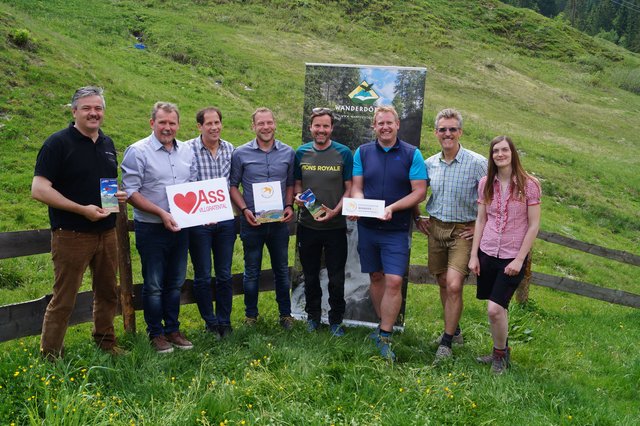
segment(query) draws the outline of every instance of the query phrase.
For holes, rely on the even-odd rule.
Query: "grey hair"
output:
[[[159,101],[154,104],[151,114],[151,119],[155,121],[158,110],[162,110],[168,113],[175,112],[179,122],[180,114],[177,105],[169,102],[165,102]]]
[[[102,99],[103,109],[106,108],[106,105],[103,94],[103,90],[101,87],[93,86],[85,86],[77,89],[72,97],[71,104],[71,109],[77,109],[78,100],[85,97],[94,96],[98,96]]]
[[[463,120],[462,116],[459,111],[452,108],[446,108],[439,112],[435,118],[434,127],[437,128],[438,126],[438,122],[442,119],[448,119],[453,118],[457,119],[459,128],[463,128]]]

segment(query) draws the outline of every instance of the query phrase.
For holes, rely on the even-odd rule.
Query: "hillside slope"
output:
[[[526,10],[510,8],[497,1],[468,2],[435,0],[411,2],[383,0],[293,1],[144,1],[110,0],[90,4],[76,0],[0,2],[0,59],[4,71],[0,77],[0,134],[6,154],[0,159],[5,189],[0,197],[0,227],[1,231],[47,227],[46,210],[28,197],[35,156],[43,140],[71,118],[66,105],[74,88],[88,84],[105,86],[108,105],[104,130],[113,137],[119,150],[148,133],[148,113],[155,100],[175,101],[182,109],[182,139],[195,134],[194,111],[205,105],[218,104],[225,113],[225,137],[237,145],[251,138],[249,115],[258,106],[269,106],[277,113],[279,137],[294,146],[299,145],[305,62],[425,66],[428,70],[422,149],[428,155],[437,150],[431,122],[438,109],[450,106],[460,109],[466,118],[463,144],[486,155],[488,142],[497,134],[511,134],[524,155],[525,166],[542,180],[544,193],[543,229],[614,248],[640,253],[640,178],[637,173],[640,155],[637,131],[640,126],[640,97],[633,93],[633,72],[640,66],[640,57],[606,42],[588,37],[569,27]],[[16,45],[16,35],[25,28],[31,40],[24,46]],[[554,258],[541,255],[541,268],[554,271]],[[146,49],[133,48],[140,41]],[[580,270],[568,270],[580,278]]]

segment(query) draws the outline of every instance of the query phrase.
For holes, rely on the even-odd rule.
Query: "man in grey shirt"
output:
[[[136,244],[142,262],[143,286],[142,294],[144,314],[148,335],[155,350],[159,353],[171,353],[174,346],[180,349],[192,349],[192,345],[179,330],[180,290],[186,276],[188,241],[188,231],[180,228],[170,213],[166,187],[196,180],[197,172],[191,147],[174,139],[179,126],[179,111],[173,103],[157,102],[153,107],[150,123],[153,131],[151,135],[129,146],[125,151],[121,167],[123,174],[123,186],[134,209],[134,221]]]
[[[263,248],[266,244],[270,254],[272,269],[274,274],[276,299],[279,309],[281,326],[287,330],[293,328],[293,322],[289,289],[288,254],[289,232],[287,223],[293,219],[294,159],[295,154],[293,149],[275,138],[276,125],[272,111],[266,108],[259,108],[252,114],[252,128],[256,135],[255,139],[237,148],[233,153],[230,180],[230,195],[235,205],[241,212],[241,239],[243,243],[245,267],[243,283],[246,319],[245,323],[250,326],[256,323],[258,315],[258,297]],[[253,184],[270,182],[279,181],[283,198],[284,216],[280,222],[260,223],[256,220],[253,189]],[[238,188],[242,184],[242,194]]]

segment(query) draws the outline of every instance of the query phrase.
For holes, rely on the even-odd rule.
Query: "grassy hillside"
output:
[[[47,227],[46,209],[28,196],[35,158],[44,139],[71,119],[67,105],[75,87],[90,84],[103,85],[107,101],[104,129],[122,153],[127,145],[149,134],[148,115],[155,100],[176,101],[182,111],[181,139],[195,136],[195,111],[210,103],[222,107],[225,127],[223,137],[237,145],[251,139],[250,114],[257,106],[268,106],[276,112],[279,138],[295,147],[300,144],[305,62],[424,66],[428,69],[421,148],[426,156],[438,151],[432,123],[436,111],[448,106],[459,108],[465,117],[464,145],[487,156],[488,142],[498,134],[510,134],[521,150],[525,167],[539,177],[544,188],[542,228],[592,243],[640,254],[640,144],[636,133],[640,126],[640,57],[527,10],[515,9],[494,1],[298,0],[294,1],[170,0],[106,0],[88,3],[77,0],[1,0],[0,9],[0,140],[4,149],[1,157],[0,232]],[[556,424],[627,424],[636,417],[640,363],[637,351],[639,312],[542,289],[533,289],[534,306],[514,313],[517,329],[533,328],[535,340],[518,348],[520,366],[508,380],[496,383],[472,362],[472,355],[488,346],[483,307],[468,290],[464,321],[472,340],[453,369],[444,371],[424,367],[433,361],[427,338],[441,328],[436,290],[426,286],[411,288],[407,334],[399,339],[398,353],[404,363],[391,370],[380,367],[361,332],[352,333],[357,344],[332,344],[326,337],[313,338],[318,354],[309,354],[306,334],[300,329],[290,338],[263,327],[264,338],[240,330],[227,349],[195,337],[216,358],[234,357],[234,362],[213,363],[200,353],[169,360],[156,360],[145,348],[144,338],[126,338],[135,356],[124,361],[104,360],[87,347],[88,326],[76,327],[67,340],[79,356],[54,372],[68,380],[87,366],[99,365],[87,387],[61,386],[58,396],[75,400],[91,390],[137,400],[121,412],[121,424],[165,421],[170,424],[219,422],[227,418],[265,424],[269,414],[277,424],[307,418],[313,424],[422,424],[427,412],[436,423],[512,422]],[[537,241],[534,251],[534,269],[640,294],[638,269],[602,260]],[[0,368],[0,419],[27,423],[26,415],[59,420],[52,404],[26,402],[32,389],[41,392],[37,379],[18,382],[10,393],[7,386],[16,368],[34,363],[35,338],[6,344]],[[0,299],[6,304],[38,297],[50,291],[50,259],[46,256],[0,261]],[[98,411],[88,401],[82,418],[107,423],[118,409],[117,398]],[[207,398],[185,389],[192,375],[203,392],[211,379],[226,386]],[[274,362],[251,381],[240,380],[268,350]],[[416,237],[412,263],[425,263],[425,240]],[[183,315],[189,331],[199,328],[196,312],[189,306]],[[248,413],[246,391],[262,402],[260,413]],[[295,376],[327,388],[315,399],[314,389],[298,385]],[[41,377],[52,372],[38,362],[33,369]],[[178,373],[183,387],[168,390]],[[240,320],[241,302],[238,298],[233,321]],[[152,367],[168,373],[152,379]],[[452,401],[444,389],[460,389]],[[327,373],[321,363],[335,355]],[[160,392],[159,403],[143,395]],[[280,394],[278,383],[295,391]],[[143,51],[133,47],[138,41],[147,45]],[[142,382],[129,390],[127,380]]]
[[[97,1],[87,10],[81,1],[28,1],[0,3],[0,58],[4,72],[0,77],[0,135],[7,150],[1,161],[4,193],[0,198],[0,231],[47,227],[46,209],[28,197],[35,156],[43,140],[71,118],[66,105],[74,88],[90,83],[105,86],[108,106],[104,128],[113,137],[119,150],[149,133],[148,113],[155,100],[175,101],[182,109],[182,139],[195,136],[194,112],[204,105],[217,104],[225,111],[225,137],[237,145],[251,138],[249,115],[257,106],[266,105],[275,110],[279,121],[278,137],[294,146],[299,145],[305,62],[388,64],[428,67],[422,149],[427,156],[438,149],[432,133],[432,116],[445,106],[460,108],[466,118],[463,144],[486,155],[488,142],[497,134],[511,134],[523,153],[526,167],[542,180],[545,199],[541,228],[612,248],[640,252],[640,178],[637,173],[640,151],[635,130],[640,127],[640,98],[628,87],[640,87],[640,81],[635,81],[640,58],[609,43],[586,36],[560,22],[549,20],[527,10],[507,7],[498,2],[426,1],[410,3],[389,1],[273,2],[193,1]],[[545,246],[536,262],[540,271],[561,273],[623,289],[633,289],[635,280],[626,268],[609,282],[609,265],[598,267],[603,273],[588,273],[564,260],[565,251]],[[31,38],[25,47],[16,46],[15,37],[23,29]],[[132,47],[139,40],[148,47],[143,51]]]

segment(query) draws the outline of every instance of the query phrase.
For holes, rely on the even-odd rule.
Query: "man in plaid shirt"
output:
[[[454,109],[443,109],[435,118],[435,134],[441,146],[441,151],[425,160],[431,192],[426,208],[429,218],[416,217],[418,228],[428,235],[429,248],[428,265],[430,271],[437,279],[440,289],[440,297],[443,308],[445,328],[443,333],[438,339],[438,347],[435,357],[436,362],[452,357],[452,342],[462,344],[463,340],[459,325],[463,307],[462,293],[464,280],[469,274],[468,266],[477,210],[477,190],[479,181],[487,172],[487,160],[483,156],[463,148],[458,141],[463,132],[462,128],[463,120],[461,114]]]
[[[207,331],[213,333],[216,338],[228,336],[232,329],[230,319],[232,307],[232,282],[231,265],[236,236],[234,219],[230,219],[222,222],[207,224],[190,228],[190,242],[189,249],[194,272],[193,294]],[[198,173],[197,177],[198,181],[216,178],[229,178],[233,145],[220,137],[222,126],[222,113],[217,107],[208,107],[199,111],[196,115],[197,126],[200,133],[198,137],[187,141],[193,152],[197,166]],[[211,287],[212,253],[214,258],[216,304],[214,313]]]

